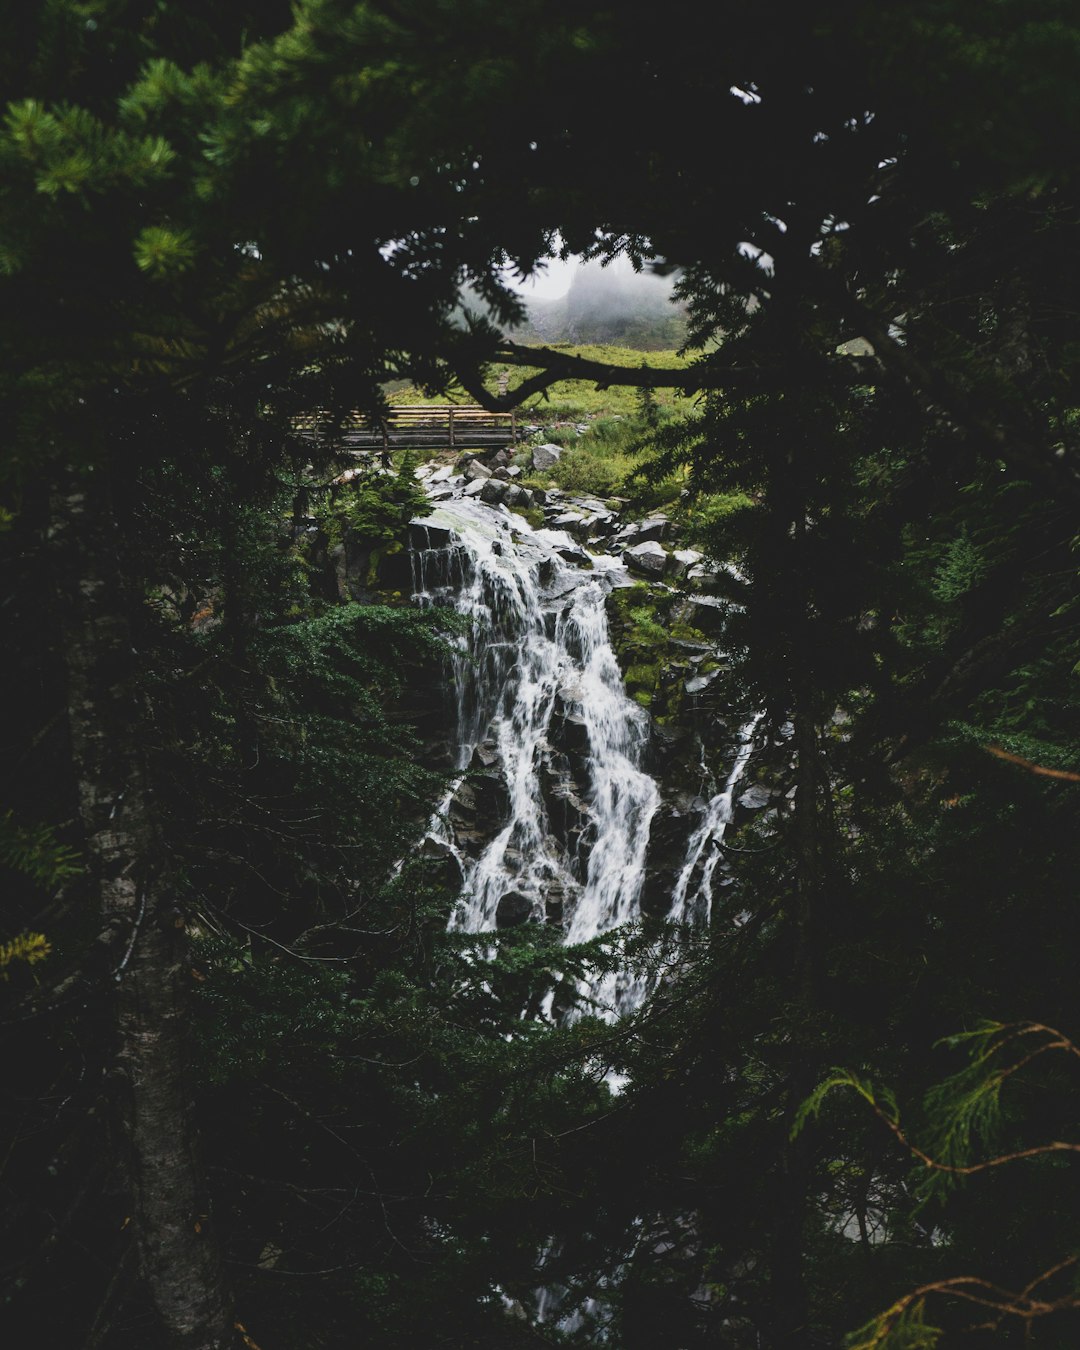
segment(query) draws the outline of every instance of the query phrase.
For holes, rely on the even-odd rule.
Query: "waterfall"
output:
[[[608,631],[605,599],[612,586],[629,583],[621,563],[601,554],[586,569],[563,558],[581,553],[563,531],[533,529],[522,519],[464,498],[441,505],[421,524],[430,538],[450,540],[414,553],[414,587],[419,603],[446,602],[471,622],[452,663],[457,705],[456,768],[466,770],[483,744],[500,768],[507,789],[507,820],[475,858],[457,846],[447,823],[448,797],[433,828],[439,838],[453,848],[463,873],[462,897],[450,925],[460,931],[481,932],[501,924],[506,900],[543,919],[548,895],[560,895],[567,941],[584,942],[637,916],[651,822],[660,800],[657,785],[642,766],[649,739],[649,715],[627,695]],[[580,797],[552,781],[551,762],[560,756],[568,725],[579,744],[585,782]],[[615,1016],[637,1005],[640,993],[628,982],[610,975],[589,993],[601,1012]],[[553,806],[578,814],[580,825],[568,831],[552,822]]]
[[[753,749],[755,734],[764,714],[758,712],[741,728],[735,759],[721,790],[711,798],[702,820],[689,839],[686,858],[673,891],[670,919],[675,923],[696,922],[706,925],[710,922],[713,897],[713,876],[721,855],[720,846],[733,815],[734,793],[745,771]],[[697,872],[697,885],[691,885]]]
[[[414,601],[451,607],[468,622],[456,641],[452,673],[456,704],[453,763],[459,777],[431,823],[430,834],[456,861],[462,877],[460,900],[449,922],[453,930],[476,933],[550,917],[561,921],[567,943],[584,943],[639,916],[652,823],[660,805],[660,790],[645,766],[651,724],[649,714],[627,695],[608,629],[605,601],[612,588],[632,584],[621,561],[605,553],[588,554],[562,530],[536,528],[504,508],[456,494],[413,527],[421,543],[412,552]],[[690,837],[670,896],[673,921],[708,923],[722,838],[732,816],[735,791],[748,765],[760,714],[742,728],[733,765]],[[651,991],[649,980],[623,971],[598,977],[581,995],[598,1015],[614,1018],[637,1009]],[[486,815],[486,831],[466,819],[469,810]]]
[[[639,916],[652,825],[661,803],[659,787],[645,767],[651,729],[650,715],[627,694],[608,628],[605,600],[613,587],[632,584],[621,561],[607,554],[587,554],[561,530],[534,528],[505,509],[456,494],[414,526],[423,544],[412,553],[414,601],[454,608],[469,624],[457,641],[451,669],[456,707],[453,763],[460,776],[431,823],[431,835],[456,858],[462,876],[460,900],[449,922],[453,930],[475,933],[551,915],[553,902],[568,944],[586,942]],[[715,875],[737,788],[750,760],[760,713],[742,728],[731,768],[692,832],[672,889],[670,916],[675,922],[709,922]],[[579,996],[599,1016],[613,1019],[639,1008],[653,989],[651,980],[625,971],[597,976]],[[569,1334],[597,1318],[596,1342],[605,1343],[603,1297],[576,1304],[561,1285],[538,1288],[534,1318]],[[471,832],[452,817],[477,777],[497,775],[500,793],[495,828]],[[622,1081],[609,1074],[609,1087],[619,1092]],[[556,1250],[549,1247],[540,1260],[543,1267]],[[554,1016],[550,994],[544,1010]]]

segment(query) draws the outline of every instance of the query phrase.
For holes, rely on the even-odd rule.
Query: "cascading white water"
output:
[[[721,844],[733,816],[735,790],[744,774],[754,746],[754,736],[764,714],[757,713],[741,728],[736,756],[724,785],[710,800],[703,818],[688,842],[686,858],[673,891],[670,919],[675,923],[696,922],[707,926],[711,918],[714,873],[721,856]]]
[[[626,582],[622,565],[610,557],[594,557],[592,570],[568,564],[560,554],[576,548],[563,532],[532,529],[525,521],[473,501],[459,500],[442,505],[423,523],[431,531],[450,531],[454,545],[416,553],[414,583],[419,602],[448,602],[471,622],[453,665],[458,706],[457,768],[466,769],[480,741],[492,741],[508,788],[509,819],[474,860],[454,847],[465,881],[451,927],[476,933],[495,927],[500,899],[511,893],[530,902],[537,917],[544,915],[544,896],[554,888],[563,895],[567,941],[583,942],[634,918],[638,912],[651,821],[659,803],[658,787],[642,766],[648,739],[648,714],[628,697],[609,637],[604,601],[610,586]],[[552,726],[558,710],[569,711],[581,733],[588,783],[583,800],[588,819],[586,859],[552,828],[540,772],[540,757],[552,747]],[[630,982],[609,976],[588,992],[598,1011],[614,1016],[636,1007],[641,992]],[[454,846],[444,820],[433,827],[444,841]]]

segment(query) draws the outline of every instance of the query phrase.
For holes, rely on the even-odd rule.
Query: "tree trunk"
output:
[[[53,502],[51,540],[67,669],[70,742],[91,883],[99,903],[102,929],[118,936],[119,963],[113,974],[118,1080],[117,1109],[124,1156],[118,1159],[129,1195],[131,1228],[138,1252],[140,1277],[161,1322],[161,1344],[173,1350],[225,1350],[235,1344],[232,1313],[199,1161],[191,1091],[189,971],[182,920],[171,902],[139,736],[141,704],[118,552],[122,546],[107,484],[90,475],[72,477]]]

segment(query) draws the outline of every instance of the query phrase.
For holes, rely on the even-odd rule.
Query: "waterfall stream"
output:
[[[529,919],[559,918],[568,943],[584,942],[639,916],[652,822],[660,804],[660,788],[645,767],[650,734],[650,715],[627,695],[608,629],[605,600],[612,588],[633,584],[620,560],[604,553],[588,554],[563,531],[534,528],[502,507],[459,496],[440,502],[414,529],[423,539],[412,555],[414,600],[421,605],[447,604],[469,621],[453,662],[456,720],[454,762],[461,777],[432,822],[431,834],[456,860],[462,876],[461,897],[449,925],[458,931],[481,932]],[[707,920],[718,853],[715,846],[731,818],[733,796],[749,759],[757,717],[743,729],[734,765],[692,835],[672,896],[672,918]],[[634,1010],[650,992],[646,980],[609,973],[584,992],[597,1013],[612,1018]],[[482,788],[494,804],[498,827],[484,835],[459,816]]]

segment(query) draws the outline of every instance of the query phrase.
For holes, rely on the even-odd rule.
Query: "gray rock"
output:
[[[479,479],[486,479],[491,477],[491,470],[478,460],[472,460],[466,466],[464,472],[467,479],[471,481],[475,481]]]
[[[509,486],[493,478],[488,478],[483,484],[480,494],[480,500],[489,504],[498,504],[504,501]]]
[[[532,455],[532,462],[534,470],[542,472],[551,469],[561,458],[562,450],[560,446],[550,443],[546,443],[533,448]]]
[[[695,549],[677,549],[672,552],[671,574],[677,579],[687,575],[692,567],[701,561],[703,555]]]
[[[490,479],[478,478],[467,484],[463,491],[463,495],[467,497],[479,497]]]
[[[658,542],[646,541],[627,548],[623,554],[623,559],[627,566],[633,570],[657,577],[663,575],[668,562],[668,554]]]
[[[660,541],[667,537],[671,532],[671,524],[666,516],[658,515],[640,522],[636,527],[634,536],[635,542]]]
[[[492,476],[502,481],[509,481],[511,476],[509,471],[505,466],[501,466],[494,469]]]
[[[760,810],[769,804],[773,795],[770,790],[756,783],[741,793],[738,799],[738,804],[742,807],[749,810]]]
[[[720,670],[715,670],[706,674],[692,677],[686,680],[684,686],[686,694],[696,695],[705,691],[715,680],[719,674]]]
[[[508,478],[515,479],[519,477],[523,472],[521,466],[510,465],[505,468],[505,474]]]
[[[454,469],[452,465],[444,465],[435,469],[435,470],[430,476],[430,481],[432,484],[445,482],[454,476]],[[420,466],[426,468],[429,466]]]

